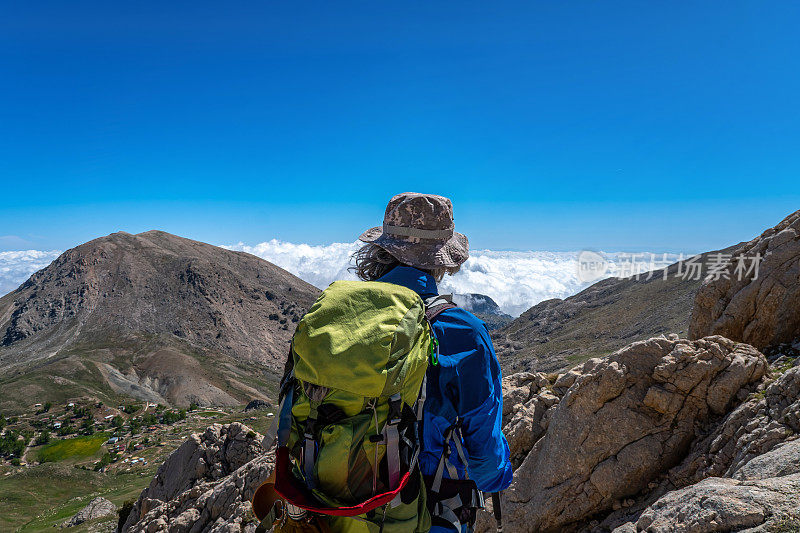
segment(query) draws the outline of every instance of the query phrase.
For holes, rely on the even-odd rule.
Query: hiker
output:
[[[494,493],[507,488],[513,478],[508,445],[501,431],[502,407],[501,373],[487,329],[479,319],[463,308],[453,307],[442,311],[432,325],[440,347],[438,365],[428,367],[428,382],[423,424],[423,439],[419,467],[426,481],[428,504],[433,520],[432,533],[456,529],[450,522],[454,516],[444,517],[432,488],[438,472],[444,479],[438,494],[448,493],[448,480],[470,478],[480,491]],[[437,283],[446,275],[456,273],[468,256],[467,236],[454,231],[452,201],[441,196],[405,193],[392,198],[386,209],[383,226],[366,230],[359,239],[367,243],[355,255],[355,270],[360,279],[398,284],[412,289],[425,299],[438,294]],[[463,455],[445,448],[444,436],[457,420],[458,424],[455,437],[463,439]],[[448,467],[441,468],[442,457]]]
[[[451,200],[440,196],[405,192],[390,199],[382,226],[365,231],[359,239],[367,243],[354,254],[354,271],[362,281],[337,281],[329,286],[297,326],[281,387],[275,477],[260,487],[253,498],[253,510],[261,521],[260,530],[382,533],[469,532],[474,525],[477,509],[484,505],[481,491],[495,493],[509,487],[512,476],[508,445],[501,431],[502,405],[501,373],[486,326],[471,313],[454,305],[449,298],[438,295],[437,283],[447,274],[454,274],[468,257],[468,238],[454,230]]]

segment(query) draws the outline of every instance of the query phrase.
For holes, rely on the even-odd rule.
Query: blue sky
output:
[[[135,2],[49,2],[0,4],[0,170],[4,194],[0,210],[0,250],[62,249],[117,230],[136,232],[156,228],[213,243],[260,242],[273,238],[315,244],[352,241],[364,228],[378,223],[388,197],[405,189],[450,195],[456,206],[456,223],[478,249],[575,250],[587,247],[608,250],[701,251],[749,239],[800,207],[800,39],[800,4],[787,2],[624,2],[595,0],[562,2]]]

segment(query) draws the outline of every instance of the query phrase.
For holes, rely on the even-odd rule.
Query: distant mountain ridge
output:
[[[492,332],[492,337],[504,374],[521,371],[551,372],[566,369],[590,358],[605,356],[630,343],[659,335],[676,334],[685,338],[688,334],[690,316],[695,297],[703,280],[679,274],[679,264],[675,263],[664,269],[634,277],[603,279],[567,299],[551,299],[539,303],[505,326]],[[718,253],[729,254],[740,245],[735,245],[723,250],[701,254],[700,262],[705,262],[709,255]]]
[[[469,293],[459,294],[457,293],[452,295],[453,302],[468,311],[474,314],[486,324],[489,330],[497,329],[506,325],[512,321],[513,317],[503,312],[495,301],[490,297],[486,295],[477,293]]]
[[[319,290],[282,269],[253,255],[231,251],[155,230],[135,235],[119,232],[89,242],[67,251],[8,295],[0,298],[0,384],[4,391],[0,409],[54,394],[61,396],[92,394],[102,397],[124,395],[173,404],[186,404],[192,401],[208,404],[233,404],[264,396],[264,387],[275,381],[275,371],[282,365],[295,324],[315,299]]]

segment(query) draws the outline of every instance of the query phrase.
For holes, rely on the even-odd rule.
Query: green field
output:
[[[49,462],[56,462],[73,458],[84,458],[93,456],[99,451],[102,444],[108,439],[110,434],[106,431],[88,436],[75,437],[54,442],[45,446],[37,452],[37,460],[42,463]]]
[[[27,532],[54,532],[54,526],[66,520],[97,496],[103,496],[120,507],[124,501],[136,498],[155,472],[157,466],[153,465],[144,471],[130,472],[110,475],[76,468],[59,463],[48,463],[17,471],[14,475],[0,477],[0,532],[22,531]],[[76,533],[85,529],[79,527],[68,530]],[[116,516],[112,521],[116,525]]]
[[[139,434],[131,440],[142,442],[146,437],[152,442],[143,449],[122,453],[124,457],[138,456],[147,460],[147,464],[133,467],[120,461],[113,463],[103,472],[94,472],[93,467],[104,451],[103,443],[110,437],[109,432],[98,432],[93,435],[69,438],[31,449],[28,454],[29,461],[34,458],[42,463],[18,467],[0,464],[0,532],[53,532],[57,526],[73,515],[98,495],[110,500],[119,508],[126,501],[135,500],[152,479],[161,463],[192,433],[204,431],[212,423],[242,422],[256,431],[264,433],[274,420],[263,409],[243,414],[241,406],[229,413],[208,409],[188,413],[188,418],[171,426],[163,426],[159,431]],[[116,524],[117,516],[101,519],[102,525],[90,522],[65,531],[72,533],[87,533],[91,531],[111,531]],[[164,446],[152,444],[157,438]]]

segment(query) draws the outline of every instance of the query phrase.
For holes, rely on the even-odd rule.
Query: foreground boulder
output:
[[[788,476],[750,481],[742,481],[720,478],[709,478],[687,488],[669,492],[644,511],[636,522],[631,522],[614,529],[613,533],[633,533],[643,531],[651,533],[704,533],[737,531],[758,532],[800,532],[800,473]]]
[[[194,434],[169,456],[147,488],[142,492],[121,531],[154,533],[158,531],[183,532],[229,532],[254,531],[256,526],[250,512],[250,500],[256,488],[267,478],[273,467],[274,456],[265,449],[262,436],[239,423],[224,425],[214,424],[201,435]]]
[[[773,381],[768,383],[748,401],[737,408],[709,435],[697,441],[684,462],[669,473],[673,485],[684,486],[712,476],[746,479],[766,478],[785,473],[781,468],[787,467],[789,472],[800,472],[800,441],[795,440],[800,434],[800,358],[792,368],[780,368],[772,373]],[[771,454],[776,447],[781,447]]]
[[[116,506],[110,501],[102,497],[97,497],[90,501],[88,505],[82,509],[68,520],[62,524],[62,527],[73,527],[88,521],[116,514]]]
[[[710,335],[721,335],[739,341],[748,343],[760,349],[794,339],[800,329],[800,210],[787,217],[780,223],[734,251],[719,279],[707,279],[696,294],[689,329],[689,337],[695,339]],[[738,256],[752,258],[758,254],[762,258],[757,277],[753,278],[753,272],[737,272]],[[746,268],[751,265],[747,259]]]
[[[743,531],[753,532],[800,531],[800,364],[800,358],[773,369],[751,397],[725,417],[708,435],[695,441],[690,452],[681,464],[665,474],[655,490],[641,496],[634,506],[610,514],[594,531],[612,531],[619,533],[639,531],[712,532]]]
[[[696,434],[704,428],[711,418],[724,415],[734,402],[744,398],[739,390],[758,381],[768,368],[763,355],[751,346],[715,336],[695,341],[660,338],[634,343],[603,360],[595,359],[562,376],[520,405],[517,409],[529,409],[534,402],[533,419],[540,404],[553,403],[538,419],[538,426],[525,436],[509,439],[519,454],[532,439],[536,441],[515,473],[514,482],[504,494],[504,514],[507,531],[562,531],[568,526],[595,514],[610,510],[622,500],[638,493],[661,473],[680,462],[687,452]],[[546,426],[538,440],[535,432]]]

